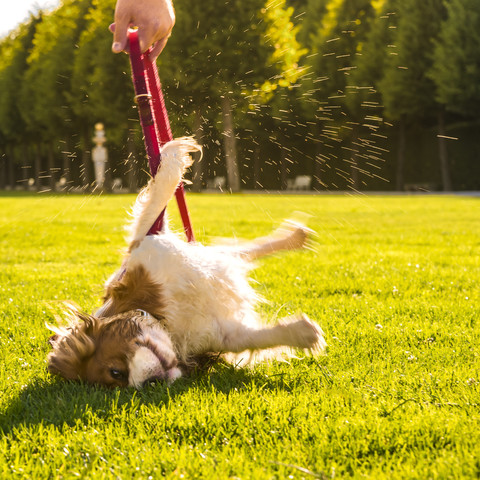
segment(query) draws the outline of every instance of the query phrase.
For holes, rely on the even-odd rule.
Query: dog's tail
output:
[[[132,215],[133,219],[127,228],[128,232],[129,250],[133,250],[143,239],[159,215],[167,205],[168,202],[175,192],[177,187],[182,179],[184,172],[193,162],[190,152],[201,151],[201,147],[196,143],[193,137],[183,137],[166,143],[161,149],[161,163],[158,171],[155,177],[151,179],[147,185],[139,194],[132,210]]]

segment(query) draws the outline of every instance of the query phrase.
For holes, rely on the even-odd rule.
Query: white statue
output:
[[[106,148],[103,144],[106,142],[106,138],[104,129],[104,125],[101,123],[97,123],[95,126],[95,135],[92,139],[96,146],[92,149],[92,159],[94,164],[95,176],[95,182],[97,187],[102,189],[105,181],[105,166],[107,162],[108,157],[108,153]]]

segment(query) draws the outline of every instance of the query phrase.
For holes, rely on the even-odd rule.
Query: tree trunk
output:
[[[29,149],[26,144],[22,144],[22,149],[21,174],[20,184],[23,189],[28,190],[29,188],[30,172],[31,166],[29,162],[30,155],[29,154]],[[12,155],[14,151],[12,148]],[[13,161],[13,156],[12,159]]]
[[[359,126],[355,125],[352,130],[351,143],[350,141],[351,155],[351,174],[352,186],[355,191],[359,191],[361,187],[360,184],[360,180],[358,160],[358,127]]]
[[[240,192],[240,177],[237,159],[236,145],[236,141],[232,115],[232,109],[229,97],[225,94],[222,99],[222,108],[224,136],[224,145],[226,160],[226,168],[229,187],[232,192]]]
[[[255,143],[254,150],[254,188],[255,190],[264,188],[263,187],[262,183],[262,166],[260,160],[260,145],[257,143]]]
[[[192,181],[192,190],[195,192],[200,192],[202,188],[203,180],[203,171],[204,161],[201,160],[201,154],[197,152],[194,156],[193,170]],[[195,138],[199,145],[202,145],[203,134],[202,119],[201,114],[199,109],[197,108],[195,112],[194,125],[194,132]]]
[[[15,171],[14,162],[13,147],[10,146],[7,151],[7,180],[8,184],[13,191],[15,188]]]
[[[281,150],[281,157],[280,162],[281,160],[280,169],[280,189],[282,190],[286,190],[287,188],[287,183],[288,171],[287,164],[288,160],[287,155],[288,157],[288,152],[286,148],[281,144],[280,148]]]
[[[113,191],[113,173],[114,175],[113,169],[111,166],[111,158],[107,157],[105,165],[105,180],[103,186],[103,191],[108,193],[112,193]]]
[[[446,191],[452,191],[452,186],[448,162],[448,154],[446,141],[445,136],[445,113],[443,109],[441,109],[438,115],[438,129],[439,133],[438,137],[439,143],[439,154],[441,174],[443,190]]]
[[[405,134],[405,123],[402,118],[399,123],[399,131],[397,159],[396,182],[396,191],[404,191],[404,178],[405,156],[405,147],[406,143]]]
[[[55,166],[54,157],[53,145],[50,143],[48,143],[47,149],[48,171],[49,187],[52,192],[56,192],[56,185],[55,174],[56,170]]]
[[[62,153],[62,172],[61,176],[63,185],[66,190],[71,186],[72,175],[71,168],[71,158],[72,154],[70,146],[67,139],[65,142],[65,149]]]
[[[90,137],[88,131],[84,131],[83,136],[83,146],[81,158],[81,181],[82,187],[86,190],[90,190],[93,185],[93,167],[91,158],[90,143]]]
[[[90,190],[92,187],[92,181],[91,179],[93,175],[92,173],[91,156],[91,151],[85,148],[82,152],[81,178],[82,186],[85,190]]]
[[[35,187],[37,191],[40,191],[42,187],[41,163],[42,163],[41,157],[41,153],[40,144],[37,143],[34,148],[35,148],[34,155],[34,171]]]
[[[6,185],[6,181],[7,173],[6,175],[7,169],[7,164],[8,158],[5,151],[0,156],[0,190],[5,190]]]
[[[313,170],[312,189],[317,191],[322,189],[322,187],[326,187],[322,181],[323,173],[324,173],[323,169],[322,150],[322,145],[319,141],[316,144],[316,154],[315,156]],[[318,137],[320,137],[323,128],[319,126]]]
[[[130,129],[127,140],[128,153],[127,164],[127,175],[128,189],[130,193],[136,193],[138,188],[138,159],[135,142],[135,133],[134,129]]]

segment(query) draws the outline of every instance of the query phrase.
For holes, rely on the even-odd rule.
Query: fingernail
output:
[[[116,53],[120,53],[122,51],[122,47],[120,43],[118,42],[114,42],[112,46],[112,50]]]

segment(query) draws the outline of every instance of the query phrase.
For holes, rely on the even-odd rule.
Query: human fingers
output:
[[[162,39],[154,44],[152,49],[149,54],[149,57],[151,61],[155,61],[156,59],[160,54],[163,50],[167,42],[168,38],[168,36]]]
[[[137,21],[136,25],[138,26],[140,47],[141,51],[145,52],[150,46],[155,44],[155,42],[159,42],[159,45],[155,45],[155,50],[158,55],[165,45],[171,33],[175,23],[175,14],[171,0],[144,0],[152,2],[149,9],[140,11],[135,19]]]
[[[139,22],[138,27],[138,37],[141,51],[144,52],[156,42],[162,41],[165,46],[166,41],[170,35],[172,25],[161,18],[156,20],[149,19],[149,21]]]
[[[125,50],[127,42],[127,33],[130,23],[130,19],[126,16],[121,16],[116,14],[115,18],[115,22],[110,28],[114,35],[112,47],[112,51],[115,53],[119,53]]]

